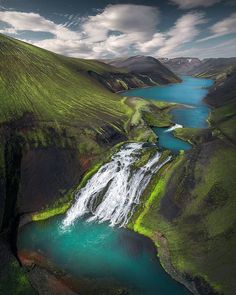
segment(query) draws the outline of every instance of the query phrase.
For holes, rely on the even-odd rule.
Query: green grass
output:
[[[235,129],[236,123],[236,114],[235,116],[223,122],[218,126],[219,130],[233,142],[236,143],[236,127]]]
[[[165,127],[171,125],[171,116],[169,113],[170,110],[175,104],[166,103],[134,97],[124,97],[122,101],[126,106],[129,106],[129,115],[130,119],[127,123],[126,128],[129,128],[128,125],[134,126],[138,126],[144,121],[148,126],[155,127]]]
[[[102,145],[109,147],[112,143],[100,143],[98,137],[106,139],[107,128],[111,128],[113,132],[125,134],[121,140],[126,139],[141,141],[155,141],[156,137],[143,118],[143,113],[153,117],[158,116],[156,120],[160,125],[162,120],[166,120],[168,107],[166,104],[147,101],[140,99],[124,98],[109,91],[89,76],[88,72],[92,71],[98,74],[118,72],[118,70],[108,65],[95,61],[65,57],[10,38],[0,34],[0,123],[13,123],[18,127],[14,129],[14,138],[18,138],[23,152],[35,148],[55,147],[64,149],[71,148],[83,155],[98,155],[106,150]],[[33,220],[41,220],[57,214],[64,213],[71,203],[72,197],[64,197],[54,204],[33,215]],[[82,179],[82,186],[99,166],[95,164],[92,170]],[[4,166],[3,162],[0,167]]]
[[[155,205],[159,203],[159,199],[164,192],[165,185],[169,178],[169,175],[171,175],[171,171],[179,162],[182,158],[181,154],[177,159],[165,165],[153,178],[147,188],[144,192],[142,199],[142,201],[140,205],[135,212],[128,225],[128,227],[134,230],[139,233],[146,235],[150,238],[154,239],[154,232],[150,226],[146,224],[146,219],[150,217],[152,221],[150,223],[155,224],[155,218],[152,219],[153,216],[150,216],[150,212]],[[162,161],[169,155],[169,151],[165,151],[162,155]]]
[[[236,185],[235,177],[236,173],[236,148],[235,144],[236,132],[236,109],[235,96],[230,87],[226,90],[230,98],[226,100],[217,94],[214,97],[217,107],[212,110],[209,120],[211,125],[209,129],[199,129],[185,128],[175,130],[175,135],[181,139],[190,141],[194,146],[189,156],[185,155],[168,165],[150,184],[142,203],[128,226],[134,230],[151,238],[159,249],[159,255],[164,268],[177,278],[183,281],[184,274],[204,279],[213,289],[221,294],[232,295],[235,290],[235,272],[236,258],[235,254],[236,238],[234,229],[236,225],[236,203],[235,199]],[[178,210],[175,216],[169,219],[164,212],[170,211],[173,205]],[[163,203],[166,198],[170,199],[167,203]],[[177,276],[171,265],[172,265],[177,272]],[[166,241],[163,244],[162,237]]]
[[[38,221],[47,219],[57,215],[63,214],[69,209],[71,205],[72,199],[66,203],[62,204],[54,204],[52,207],[48,208],[47,208],[39,212],[32,214],[32,216],[31,220],[34,221]]]
[[[152,141],[156,138],[153,132],[149,129],[148,125],[165,125],[170,124],[170,119],[167,113],[169,106],[165,104],[137,99],[127,99],[111,92],[89,76],[88,72],[92,71],[98,74],[118,72],[118,70],[108,65],[95,61],[65,57],[4,36],[0,34],[0,101],[1,105],[0,114],[0,123],[7,123],[18,120],[25,116],[25,123],[27,128],[22,131],[26,140],[31,142],[35,147],[52,145],[54,140],[48,130],[54,129],[59,138],[65,131],[68,135],[64,146],[68,145],[69,140],[77,140],[77,148],[82,152],[90,147],[98,152],[99,148],[94,141],[97,135],[102,136],[106,133],[108,128],[131,139]],[[130,127],[138,126],[137,130],[130,132]],[[93,130],[93,136],[88,135],[89,130]]]
[[[179,240],[170,246],[172,252],[174,264],[182,271],[205,277],[210,284],[226,294],[231,294],[234,289],[233,285],[235,273],[233,271],[236,262],[234,251],[236,244],[236,238],[233,233],[236,222],[235,214],[236,210],[235,194],[236,188],[236,183],[232,175],[236,174],[236,149],[228,146],[223,146],[215,151],[210,158],[208,163],[197,162],[195,169],[195,179],[201,180],[192,193],[192,201],[188,203],[182,216],[176,222],[176,226],[174,231],[179,236]],[[192,229],[193,223],[187,223],[192,217],[199,218]]]
[[[119,130],[123,130],[124,121],[127,121],[127,106],[122,103],[122,98],[117,95],[110,92],[98,83],[91,80],[86,72],[91,70],[99,73],[113,70],[111,67],[95,61],[89,61],[64,57],[16,40],[0,35],[0,100],[1,106],[0,113],[1,123],[20,118],[27,113],[31,113],[35,115],[36,120],[50,122],[57,124],[67,124],[71,126],[76,126],[81,128],[88,127],[96,129],[106,125],[111,125],[116,126]]]
[[[224,121],[233,116],[236,115],[236,101],[234,100],[232,100],[232,101],[220,107],[216,108],[211,112],[210,117],[210,121],[212,125],[216,125],[218,123],[222,121]]]

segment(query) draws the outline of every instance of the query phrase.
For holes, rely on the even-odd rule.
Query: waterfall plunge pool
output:
[[[18,252],[20,257],[32,255],[37,257],[37,262],[46,260],[57,269],[64,272],[71,285],[70,280],[76,281],[78,289],[82,294],[103,294],[112,295],[118,294],[141,295],[170,295],[174,294],[181,295],[189,294],[185,287],[175,281],[164,271],[159,262],[155,248],[150,240],[127,229],[118,227],[126,224],[138,203],[142,193],[153,175],[164,165],[171,160],[171,156],[167,155],[163,157],[157,150],[143,166],[135,168],[133,164],[138,160],[144,144],[136,143],[125,144],[106,164],[105,164],[95,173],[81,190],[76,194],[74,203],[64,216],[59,216],[43,221],[30,223],[22,227],[18,236]],[[102,196],[102,199],[98,205],[96,200]],[[117,225],[112,227],[108,225]]]
[[[38,253],[52,263],[60,270],[66,273],[69,277],[78,282],[78,289],[83,295],[92,294],[104,294],[111,295],[115,294],[144,295],[185,295],[190,294],[182,285],[172,279],[162,268],[157,257],[154,245],[150,240],[124,228],[111,227],[106,223],[90,223],[86,222],[82,219],[76,220],[68,230],[64,230],[61,226],[63,220],[63,216],[57,216],[47,220],[28,224],[23,229],[19,236],[18,247],[23,251],[28,250]],[[88,286],[82,281],[86,278],[88,281]],[[122,289],[123,293],[117,292]]]

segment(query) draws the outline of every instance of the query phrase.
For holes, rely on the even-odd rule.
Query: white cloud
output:
[[[10,25],[16,30],[21,30],[40,31],[44,31],[48,32],[57,30],[56,29],[56,25],[52,22],[53,21],[47,20],[38,14],[34,13],[28,13],[12,11],[0,11],[0,17],[1,21],[6,23]]]
[[[107,6],[103,12],[94,16],[89,16],[87,20],[83,24],[82,28],[86,37],[91,41],[103,41],[107,38],[109,31],[118,32],[128,35],[131,34],[138,39],[139,38],[146,39],[156,31],[156,27],[158,23],[159,19],[159,13],[158,9],[150,6],[127,4],[129,5],[111,5]]]
[[[155,33],[157,25],[159,21],[159,13],[158,9],[150,6],[128,4],[126,5],[109,5],[101,12],[94,16],[89,16],[82,20],[77,32],[70,29],[66,26],[56,24],[52,21],[48,20],[36,13],[29,13],[13,11],[0,11],[0,20],[6,23],[11,27],[0,31],[4,33],[17,33],[24,30],[39,32],[48,32],[54,35],[53,38],[37,41],[27,40],[36,45],[58,53],[75,56],[79,56],[95,58],[127,53],[134,49],[139,42],[143,43],[151,39]],[[68,15],[68,20],[73,20],[73,15]]]
[[[197,26],[206,22],[206,19],[204,19],[204,15],[201,13],[189,13],[179,18],[181,19],[178,19],[174,27],[169,30],[166,35],[166,41],[165,41],[163,46],[158,50],[157,54],[161,56],[166,56],[171,54],[175,52],[180,46],[193,40],[200,32],[200,31]]]
[[[0,11],[0,20],[11,27],[0,31],[3,33],[16,33],[19,31],[24,31],[43,32],[47,32],[51,33],[57,37],[61,39],[78,38],[78,34],[66,28],[62,25],[55,24],[54,22],[46,19],[40,15],[36,13],[29,13],[14,11]]]
[[[35,41],[29,42],[39,47],[44,48],[57,53],[69,56],[80,57],[88,58],[89,57],[93,57],[92,45],[90,43],[90,45],[85,43],[81,40],[74,40],[76,39],[70,40],[71,39],[66,40],[55,38],[57,39],[48,39],[37,41]],[[24,40],[28,42],[30,41]]]
[[[199,45],[195,45],[195,46],[189,49],[178,51],[176,51],[174,55],[171,57],[177,57],[190,56],[202,58],[225,57],[235,57],[236,47],[236,39],[232,39],[234,40],[229,40],[213,46],[209,44],[207,47],[203,47]]]
[[[146,6],[128,5],[113,5],[115,6],[110,6],[102,13],[93,17],[89,17],[83,25],[84,30],[84,34],[87,38],[86,40],[93,43],[93,51],[96,58],[101,57],[105,57],[110,54],[115,56],[119,55],[140,54],[145,54],[150,55],[154,54],[162,56],[170,54],[183,44],[192,41],[199,33],[197,26],[206,22],[202,13],[190,13],[186,14],[177,20],[176,24],[166,33],[157,32],[158,12],[153,13],[153,10]],[[107,28],[120,34],[117,35],[108,35],[109,32]],[[146,17],[142,18],[144,14]]]
[[[211,30],[214,34],[219,35],[223,35],[227,34],[234,33],[236,32],[236,13],[234,13],[229,16],[229,17],[224,19],[224,20],[218,22],[211,27]]]
[[[210,32],[213,34],[205,38],[198,40],[198,42],[200,42],[208,40],[222,36],[234,33],[236,33],[236,13],[233,13],[228,17],[216,23],[211,27],[210,28]]]
[[[155,33],[152,38],[148,41],[143,43],[139,42],[138,41],[137,48],[143,53],[145,53],[149,54],[154,51],[154,52],[159,48],[162,46],[164,46],[166,42],[166,38],[165,34],[161,33],[157,32],[159,33]]]
[[[189,9],[199,7],[208,7],[213,5],[222,1],[223,0],[171,0],[172,3],[176,4],[182,9]]]
[[[0,31],[7,34],[13,34],[20,39],[20,34],[22,31],[47,32],[51,33],[53,37],[39,41],[27,40],[23,40],[37,46],[62,54],[76,57],[93,58],[105,58],[141,54],[159,56],[175,56],[181,52],[181,48],[186,44],[194,41],[201,31],[201,25],[207,21],[202,13],[194,12],[190,12],[185,14],[177,20],[169,30],[165,32],[158,31],[159,15],[158,9],[149,6],[128,4],[126,5],[109,5],[103,11],[99,11],[96,15],[87,17],[82,19],[75,15],[67,15],[68,22],[65,24],[57,24],[36,13],[29,13],[13,11],[0,11],[0,19],[9,26]],[[234,13],[229,18],[217,23],[210,28],[213,35],[224,34],[235,30],[236,25],[235,21],[236,13]],[[77,27],[77,31],[70,29],[71,22],[73,22],[73,28]]]

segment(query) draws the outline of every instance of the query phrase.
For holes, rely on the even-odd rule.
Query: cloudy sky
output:
[[[90,58],[109,58],[134,55],[151,55],[155,57],[176,57],[183,56],[204,58],[209,57],[225,57],[236,56],[236,0],[157,0],[137,1],[76,0],[0,0],[0,33],[8,35],[61,54],[77,57]]]

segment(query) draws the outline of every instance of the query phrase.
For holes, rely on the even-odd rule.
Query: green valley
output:
[[[236,131],[235,74],[234,59],[189,60],[185,58],[159,61],[151,57],[139,56],[117,59],[88,60],[63,56],[0,34],[0,242],[0,261],[2,265],[0,272],[0,295],[56,295],[76,295],[85,290],[86,294],[127,295],[141,295],[123,283],[106,277],[99,281],[99,276],[93,268],[89,276],[80,280],[66,268],[57,265],[53,259],[70,254],[74,245],[100,255],[100,245],[91,239],[95,236],[100,241],[112,236],[107,252],[108,262],[115,261],[114,274],[124,261],[125,274],[137,275],[136,268],[140,267],[138,275],[144,280],[145,287],[151,292],[143,295],[153,295],[155,284],[156,265],[149,264],[157,254],[162,266],[171,277],[183,285],[178,284],[158,268],[161,279],[172,286],[163,295],[176,290],[176,294],[217,295],[232,295],[236,289],[235,283],[236,211],[235,193],[236,155]],[[178,128],[168,131],[180,123],[173,114],[173,110],[189,111],[195,108],[205,116],[201,126]],[[191,143],[189,150],[179,150],[175,153],[161,146],[156,130],[162,127],[173,136]],[[77,216],[72,207],[82,212],[71,229],[81,231],[81,241],[76,231],[72,232],[72,240],[66,233],[65,251],[60,246],[60,234],[65,234],[57,224],[70,214]],[[184,98],[190,86],[193,95],[198,91],[210,109],[199,108],[189,102],[188,107]],[[179,77],[165,66],[165,64],[177,72],[183,71],[198,78],[215,79],[212,86],[198,86],[198,79],[191,77]],[[179,91],[180,100],[174,101],[162,99],[162,94],[176,86],[173,96]],[[51,239],[58,251],[44,251],[43,235]],[[72,266],[79,264],[79,272],[91,264],[86,261],[77,264],[76,255],[68,260]],[[94,226],[86,231],[86,222],[82,222],[88,215],[95,216]],[[159,91],[157,97],[135,95],[136,87],[148,93]],[[122,230],[112,221],[121,216],[126,217]],[[115,213],[120,204],[131,210],[127,215],[123,212]],[[103,270],[110,269],[98,255],[98,266]],[[25,249],[21,248],[17,242],[21,234]],[[147,264],[151,268],[150,278],[145,276]],[[76,207],[82,194],[85,202]],[[114,230],[107,226],[110,221],[115,225]],[[111,201],[108,205],[103,199],[104,195]],[[122,197],[124,192],[128,192],[126,201]],[[127,201],[133,196],[134,200],[132,204]],[[143,270],[135,255],[144,265]],[[154,285],[153,289],[148,289],[149,283]],[[109,212],[110,204],[116,207]],[[204,126],[206,118],[210,126]],[[131,94],[119,93],[129,90]],[[85,247],[81,242],[85,236]],[[115,199],[120,192],[120,200]],[[98,185],[98,193],[94,190]]]

